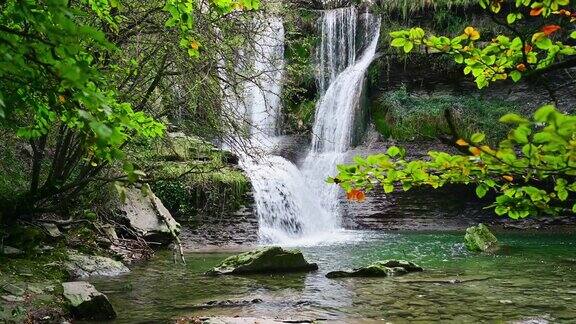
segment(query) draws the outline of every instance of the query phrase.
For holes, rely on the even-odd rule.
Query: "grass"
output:
[[[400,140],[419,140],[435,138],[440,135],[449,133],[449,129],[444,116],[444,109],[451,109],[459,135],[465,138],[476,132],[480,131],[485,133],[489,142],[493,143],[506,136],[509,129],[507,125],[499,123],[498,119],[503,115],[509,112],[519,112],[520,108],[518,104],[512,102],[501,100],[484,99],[475,94],[467,95],[457,95],[443,94],[423,95],[410,93],[403,87],[399,89],[383,93],[373,106],[373,121],[377,129],[384,137]]]
[[[388,0],[383,2],[378,6],[382,12],[389,12],[400,11],[405,19],[410,13],[426,10],[450,9],[453,7],[467,7],[479,4],[477,0]]]

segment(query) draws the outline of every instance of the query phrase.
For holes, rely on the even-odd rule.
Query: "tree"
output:
[[[540,213],[555,214],[571,211],[576,213],[576,117],[559,112],[550,104],[537,110],[531,120],[515,114],[506,114],[499,121],[514,126],[507,137],[494,147],[487,144],[483,133],[475,133],[467,140],[455,137],[453,144],[461,151],[469,153],[457,155],[435,151],[429,152],[428,159],[408,161],[404,159],[404,149],[391,146],[386,153],[361,158],[356,156],[354,164],[338,166],[339,174],[327,181],[339,184],[346,191],[349,200],[364,201],[365,193],[380,184],[386,193],[391,193],[397,186],[407,190],[417,186],[429,186],[437,188],[449,183],[476,185],[476,194],[481,198],[491,191],[496,195],[494,203],[490,205],[498,215],[506,215],[514,219],[522,218]],[[531,77],[556,69],[576,66],[576,46],[568,44],[576,37],[574,29],[576,15],[565,6],[570,5],[568,0],[535,1],[527,0],[506,1],[502,0],[480,0],[480,5],[489,12],[493,20],[506,26],[512,35],[499,35],[488,41],[482,43],[480,32],[473,27],[467,27],[462,35],[451,38],[426,35],[425,31],[418,27],[391,33],[393,46],[402,48],[406,54],[419,47],[431,52],[441,52],[452,56],[457,63],[464,65],[464,74],[473,74],[478,88],[483,88],[496,81],[510,79],[515,82],[524,77]],[[546,22],[535,32],[530,28],[543,23],[533,21],[521,30],[515,27],[516,23],[526,17]],[[511,9],[502,23],[501,18],[503,8]],[[555,37],[564,37],[565,41],[558,41]]]
[[[152,1],[145,4],[128,0],[123,3],[129,7],[140,9],[130,12],[117,0],[94,1],[42,0],[27,1],[10,0],[0,4],[0,129],[6,138],[16,137],[29,143],[32,153],[27,169],[29,176],[28,188],[22,192],[16,192],[0,197],[0,208],[4,215],[19,215],[62,210],[104,171],[114,165],[124,164],[124,178],[133,181],[143,174],[127,160],[125,147],[136,139],[161,137],[166,126],[151,116],[150,104],[162,80],[172,75],[169,47],[157,42],[142,42],[135,45],[134,38],[141,38],[151,34],[176,35],[174,43],[181,47],[189,60],[199,57],[203,46],[194,38],[198,33],[193,20],[195,10],[202,4],[188,0]],[[213,20],[236,11],[257,9],[260,2],[251,0],[231,1],[214,0],[205,5]]]
[[[429,35],[421,28],[417,27],[406,30],[401,30],[390,33],[392,39],[391,46],[401,48],[407,53],[420,49],[430,53],[434,52],[449,54],[459,64],[464,65],[464,73],[473,75],[478,88],[483,88],[496,81],[510,79],[517,83],[523,76],[528,77],[559,69],[576,66],[576,49],[574,45],[576,37],[574,26],[576,19],[576,13],[566,6],[570,5],[570,0],[548,0],[544,1],[524,0],[507,1],[503,0],[479,0],[480,4],[497,24],[504,26],[510,33],[499,35],[489,40],[483,40],[480,31],[471,26],[467,27],[462,34],[455,37]],[[524,19],[526,24],[518,26]]]

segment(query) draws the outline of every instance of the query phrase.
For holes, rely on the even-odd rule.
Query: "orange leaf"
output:
[[[512,176],[508,175],[502,176],[504,179],[510,182],[512,182],[514,180]]]
[[[482,151],[478,148],[476,147],[472,147],[469,149],[471,153],[475,156],[479,156],[480,155]]]
[[[350,190],[352,191],[348,191],[346,194],[348,200],[354,200],[355,198],[355,194],[354,190]]]
[[[531,52],[533,48],[532,47],[530,44],[526,44],[524,47],[524,52],[527,53]]]
[[[467,146],[469,145],[466,141],[462,139],[458,139],[456,142],[457,145],[462,146]]]
[[[364,201],[366,197],[364,192],[360,190],[356,189],[353,189],[346,193],[347,197],[347,199],[351,201],[363,202]]]
[[[557,25],[547,25],[543,27],[541,31],[547,36],[551,35],[552,34],[560,29],[561,29],[561,27]]]
[[[480,38],[480,34],[474,27],[468,26],[470,27],[466,27],[464,31],[465,35],[466,35],[472,40],[477,40]]]
[[[516,68],[517,70],[521,72],[525,72],[527,68],[526,68],[525,64],[521,63],[517,65]]]
[[[58,98],[58,102],[61,104],[65,103],[66,99],[64,95],[59,95]]]
[[[537,8],[533,8],[530,12],[530,16],[537,16],[541,15],[541,12],[542,14],[544,8],[542,7],[535,7]]]

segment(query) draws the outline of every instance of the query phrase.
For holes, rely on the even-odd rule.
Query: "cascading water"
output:
[[[276,17],[267,17],[265,21],[265,26],[254,41],[253,66],[251,67],[255,76],[250,83],[244,84],[244,91],[241,98],[229,101],[227,105],[236,109],[240,106],[245,107],[250,131],[250,144],[248,148],[236,149],[240,156],[240,165],[246,172],[252,183],[257,213],[259,217],[259,235],[262,243],[289,243],[303,237],[308,237],[315,233],[326,230],[326,224],[331,217],[330,213],[322,207],[309,188],[301,173],[293,163],[272,153],[279,140],[277,126],[280,113],[280,96],[284,62],[284,31],[282,20]]]
[[[323,95],[339,73],[355,62],[356,54],[357,9],[354,7],[344,7],[331,10],[327,10],[323,13],[319,29],[322,36],[320,45],[317,51],[317,71],[316,76],[319,86],[320,94]]]
[[[357,35],[358,13],[355,7],[325,10],[321,25],[322,39],[318,54],[318,81],[322,97],[317,105],[312,146],[301,171],[291,162],[273,153],[280,140],[277,127],[281,105],[279,100],[284,63],[284,32],[282,20],[276,17],[264,17],[265,26],[255,39],[253,53],[243,54],[252,57],[253,65],[236,67],[242,69],[250,68],[255,76],[250,83],[241,82],[241,95],[224,90],[227,106],[248,119],[250,147],[239,148],[232,143],[244,142],[235,134],[229,144],[240,156],[240,165],[251,179],[259,222],[259,233],[261,241],[265,243],[299,244],[312,243],[334,239],[333,233],[340,229],[337,187],[325,185],[325,179],[334,173],[336,164],[342,162],[343,154],[350,145],[354,118],[360,99],[365,72],[374,57],[379,34],[379,21],[366,12],[366,33],[363,39]],[[358,47],[364,43],[364,48],[357,58]]]
[[[326,178],[336,173],[336,165],[343,162],[344,153],[351,146],[354,127],[354,118],[358,110],[362,93],[365,73],[375,55],[380,29],[380,19],[367,12],[363,14],[366,20],[365,24],[364,45],[360,55],[356,57],[358,42],[349,38],[339,39],[341,30],[356,31],[356,21],[358,17],[357,10],[349,7],[325,11],[322,20],[322,33],[321,49],[318,62],[319,68],[323,75],[318,80],[321,90],[327,79],[331,80],[316,107],[315,120],[313,128],[312,146],[302,165],[302,171],[310,181],[311,186],[319,195],[325,209],[329,209],[333,213],[332,223],[338,226],[340,222],[340,211],[338,199],[338,187],[324,183]],[[341,69],[345,61],[347,66]],[[348,45],[353,48],[343,48]]]

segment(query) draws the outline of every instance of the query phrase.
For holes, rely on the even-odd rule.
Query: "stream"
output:
[[[322,245],[300,247],[308,260],[319,264],[319,271],[310,273],[264,275],[207,277],[202,273],[234,252],[186,252],[187,265],[174,264],[170,251],[159,252],[149,263],[134,267],[132,273],[114,278],[97,278],[90,280],[100,291],[107,294],[118,313],[117,323],[168,322],[182,316],[245,316],[262,318],[297,319],[324,319],[329,322],[416,321],[480,322],[512,322],[516,320],[540,319],[566,323],[576,321],[576,243],[571,235],[563,234],[499,233],[498,237],[503,247],[497,255],[478,255],[467,252],[462,243],[464,233],[429,232],[389,232],[345,231],[346,240]],[[328,279],[323,276],[330,270],[361,266],[374,261],[393,258],[413,261],[424,267],[426,271],[400,277]],[[234,307],[200,308],[196,306],[215,300],[250,300],[261,299],[261,302]]]

